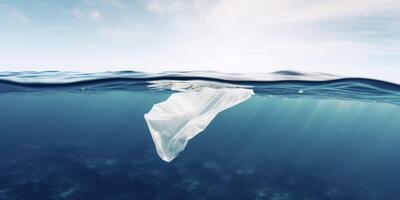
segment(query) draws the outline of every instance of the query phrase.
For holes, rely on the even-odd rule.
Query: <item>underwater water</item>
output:
[[[400,200],[400,86],[382,81],[357,78],[345,78],[319,74],[312,75],[285,71],[258,77],[209,73],[174,73],[153,75],[131,72],[88,74],[53,72],[42,72],[0,73],[0,199],[97,199],[143,199],[165,200],[169,199],[308,200]],[[164,101],[173,93],[203,88],[239,87],[252,88],[256,94],[250,99],[219,114],[204,131],[190,141],[186,148],[169,164],[159,158],[144,117],[154,104]]]

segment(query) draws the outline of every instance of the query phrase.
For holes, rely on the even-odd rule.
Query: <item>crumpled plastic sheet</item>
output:
[[[163,161],[170,162],[186,147],[188,141],[204,130],[217,115],[217,114],[242,102],[250,98],[254,93],[252,89],[238,88],[221,88],[217,89],[211,88],[203,88],[198,91],[191,91],[176,93],[172,94],[167,100],[154,105],[150,111],[144,115],[146,121],[148,126],[158,154]]]

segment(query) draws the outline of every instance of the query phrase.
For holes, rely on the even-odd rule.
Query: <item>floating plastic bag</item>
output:
[[[191,139],[205,129],[216,116],[220,112],[236,105],[248,99],[254,94],[251,89],[235,88],[222,88],[218,89],[208,88],[203,88],[199,91],[191,91],[172,94],[166,101],[154,105],[150,111],[146,114],[144,116],[152,136],[158,154],[164,161],[169,162],[175,158],[185,147],[190,139]]]

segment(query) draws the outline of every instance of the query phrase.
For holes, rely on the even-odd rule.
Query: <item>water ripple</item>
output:
[[[93,91],[126,90],[126,91],[155,89],[160,90],[175,90],[180,91],[195,90],[204,87],[241,87],[252,88],[257,95],[279,96],[292,97],[310,97],[336,99],[351,99],[356,100],[386,102],[400,105],[400,85],[386,81],[362,78],[345,77],[321,73],[305,73],[294,71],[280,71],[272,73],[254,74],[244,74],[222,73],[210,71],[147,73],[131,71],[126,71],[91,73],[67,72],[52,71],[34,72],[0,72],[0,93],[13,92],[60,91],[64,90],[73,91]]]

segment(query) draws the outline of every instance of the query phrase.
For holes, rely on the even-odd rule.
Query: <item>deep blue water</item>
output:
[[[78,74],[55,72],[36,73],[32,72],[19,73],[3,72],[0,76],[0,199],[97,199],[153,199],[157,200],[176,199],[192,199],[323,200],[395,200],[400,198],[400,87],[394,83],[358,78],[313,77],[293,72],[281,72],[277,76],[255,80],[215,74],[204,76],[172,73],[161,76],[130,72],[95,74]],[[232,86],[253,88],[257,94],[249,100],[219,114],[203,132],[190,141],[185,150],[171,163],[164,162],[158,156],[143,116],[154,104],[165,100],[173,92],[170,85],[185,84],[180,90],[206,86],[219,87]],[[192,81],[202,80],[201,84]]]

